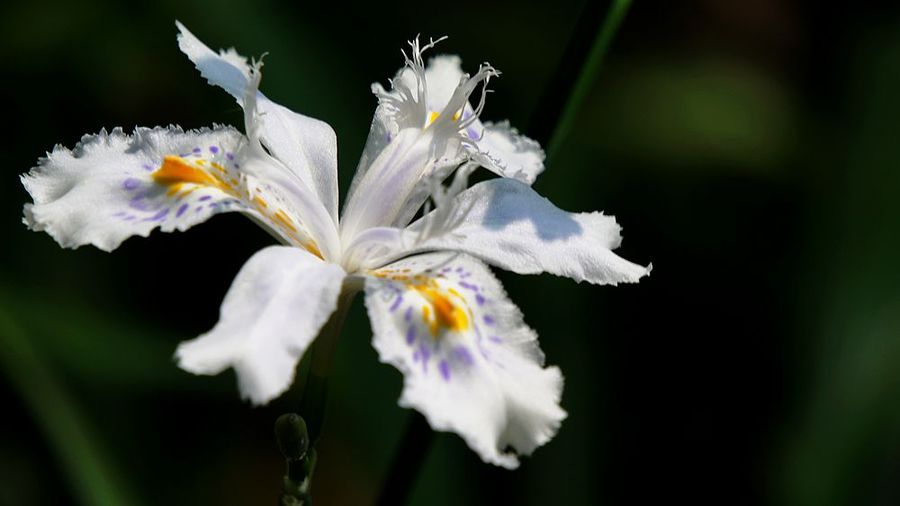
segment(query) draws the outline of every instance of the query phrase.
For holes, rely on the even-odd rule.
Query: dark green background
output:
[[[499,276],[540,337],[549,362],[560,366],[567,378],[562,404],[570,412],[557,437],[512,473],[484,464],[455,435],[439,435],[412,495],[416,505],[501,504],[643,504],[647,503],[847,505],[900,504],[900,10],[894,1],[860,7],[780,0],[660,2],[636,1],[560,155],[534,186],[564,210],[604,210],[624,225],[623,257],[656,266],[651,277],[634,286],[597,287],[548,276]],[[26,194],[17,180],[45,151],[106,126],[242,124],[242,117],[230,96],[206,85],[174,43],[176,17],[212,47],[234,46],[247,56],[268,52],[262,89],[278,102],[330,123],[338,133],[340,177],[345,189],[355,169],[375,104],[368,84],[390,78],[402,62],[399,50],[413,35],[450,35],[438,50],[460,54],[469,70],[485,59],[503,71],[483,117],[535,130],[532,114],[549,91],[583,2],[372,2],[362,7],[333,2],[244,1],[74,2],[4,2],[0,8],[3,157],[0,201],[0,503],[13,505],[128,502],[132,504],[275,504],[283,465],[271,435],[274,418],[298,405],[296,390],[263,409],[239,401],[232,372],[209,379],[178,371],[171,357],[177,343],[213,326],[221,299],[244,260],[272,240],[242,216],[221,216],[188,232],[131,239],[111,255],[89,248],[62,251],[48,235],[30,232],[19,222]],[[357,300],[340,343],[333,373],[330,409],[315,488],[318,505],[371,503],[409,415],[395,405],[402,383],[396,370],[377,362],[363,306]]]

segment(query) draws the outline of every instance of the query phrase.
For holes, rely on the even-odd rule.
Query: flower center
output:
[[[436,120],[440,117],[440,112],[433,111],[428,114],[426,123],[426,127],[432,124]],[[458,111],[452,116],[452,121],[455,122],[459,120],[462,114]]]
[[[460,332],[468,329],[469,320],[465,310],[440,290],[436,283],[432,280],[428,285],[414,285],[410,287],[414,289],[430,304],[423,306],[423,321],[428,326],[432,336],[437,336],[441,330],[445,329]],[[451,287],[447,292],[462,301],[462,296]]]
[[[162,164],[152,175],[154,182],[169,187],[168,196],[174,196],[183,190],[185,185],[195,185],[215,187],[228,193],[234,193],[233,185],[239,182],[233,178],[229,183],[198,166],[206,165],[206,160],[199,160],[193,165],[180,156],[172,155],[166,155]],[[224,174],[228,173],[226,169],[214,161],[211,166]],[[194,187],[187,190],[182,196],[192,191]]]
[[[457,290],[451,287],[444,289],[438,282],[437,278],[429,277],[421,274],[411,275],[407,274],[408,269],[398,271],[388,268],[369,272],[376,277],[383,278],[402,283],[407,290],[413,291],[425,302],[422,306],[422,320],[434,338],[438,337],[443,329],[458,332],[466,331],[470,326],[470,322],[466,300]]]

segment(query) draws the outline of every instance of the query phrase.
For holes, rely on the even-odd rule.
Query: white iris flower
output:
[[[373,84],[378,103],[369,137],[342,212],[339,218],[335,131],[327,124],[274,103],[258,91],[261,64],[251,64],[232,50],[215,53],[179,24],[179,46],[209,82],[231,93],[245,110],[246,135],[227,125],[187,132],[177,127],[139,128],[130,136],[118,129],[84,137],[74,150],[58,146],[21,180],[35,202],[24,207],[25,223],[34,230],[47,232],[64,248],[91,244],[108,252],[132,235],[146,236],[154,229],[185,230],[221,212],[236,211],[248,215],[281,242],[254,254],[240,270],[223,302],[219,322],[211,331],[178,346],[179,367],[196,374],[215,374],[233,366],[243,396],[260,405],[282,394],[293,382],[296,365],[342,299],[362,289],[374,333],[373,343],[382,361],[393,365],[405,375],[400,405],[421,411],[435,430],[456,432],[487,462],[511,468],[518,465],[517,454],[528,454],[551,438],[566,414],[559,404],[563,379],[558,367],[546,367],[535,335],[485,263],[523,274],[546,272],[602,285],[636,281],[650,271],[611,252],[621,243],[620,228],[612,217],[597,213],[570,213],[560,210],[529,187],[544,166],[542,148],[504,123],[481,122],[487,81],[499,73],[486,63],[472,76],[462,73],[459,57],[439,56],[424,65],[421,53],[432,46],[412,42],[410,55],[388,90]],[[501,176],[467,188],[466,176],[479,165]],[[480,86],[475,107],[469,99]],[[440,184],[455,172],[451,184]]]

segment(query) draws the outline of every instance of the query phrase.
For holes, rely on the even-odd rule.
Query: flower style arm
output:
[[[295,112],[272,101],[256,90],[252,78],[253,69],[244,58],[231,49],[215,53],[177,21],[179,47],[197,67],[201,74],[210,84],[221,87],[235,98],[242,107],[249,108],[246,97],[249,85],[254,99],[255,113],[251,110],[248,128],[256,130],[263,145],[297,177],[305,187],[315,192],[334,223],[337,223],[338,186],[337,181],[337,142],[335,133],[327,123]]]
[[[520,310],[509,301],[502,287],[483,263],[467,255],[452,253],[433,253],[407,258],[377,270],[365,282],[365,300],[374,333],[373,343],[381,360],[398,368],[404,376],[404,385],[399,404],[404,407],[414,408],[424,414],[433,429],[458,433],[486,462],[509,468],[518,467],[517,455],[526,455],[552,438],[566,414],[559,404],[563,381],[558,367],[544,367],[544,356],[538,346],[536,333],[524,324]]]

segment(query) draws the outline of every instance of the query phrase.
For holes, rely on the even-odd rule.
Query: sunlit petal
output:
[[[414,408],[424,414],[434,429],[455,432],[487,462],[510,468],[518,466],[517,455],[527,455],[552,438],[566,414],[559,405],[563,377],[557,367],[544,367],[544,357],[538,346],[536,333],[523,323],[521,312],[508,299],[501,285],[481,262],[464,255],[452,254],[429,254],[406,259],[373,272],[366,284],[366,302],[374,333],[374,345],[382,361],[395,366],[404,374],[404,385],[399,405]]]
[[[131,235],[146,236],[157,227],[164,231],[184,230],[220,212],[239,211],[249,215],[284,242],[316,251],[315,241],[308,233],[299,212],[279,192],[245,173],[245,164],[258,162],[247,158],[245,137],[231,127],[188,131],[171,127],[153,129],[139,128],[130,136],[119,130],[87,136],[72,150],[58,146],[21,180],[35,202],[25,206],[25,221],[32,229],[46,231],[65,247],[77,247],[88,243],[109,252]]]
[[[274,246],[261,250],[248,260],[236,277],[222,305],[219,321],[211,331],[179,346],[177,356],[180,367],[195,374],[217,374],[230,366],[235,369],[242,395],[257,404],[265,403],[283,393],[292,383],[297,363],[336,307],[345,273],[339,266],[325,262],[298,248]]]
[[[550,273],[596,284],[616,284],[622,282],[635,282],[649,273],[650,269],[625,260],[612,252],[621,242],[620,227],[613,217],[597,212],[573,213],[562,211],[527,185],[512,179],[499,178],[477,184],[458,195],[450,204],[450,209],[441,212],[435,211],[410,226],[407,231],[407,252],[397,252],[401,256],[415,251],[450,250],[468,253],[504,269],[523,274]]]

